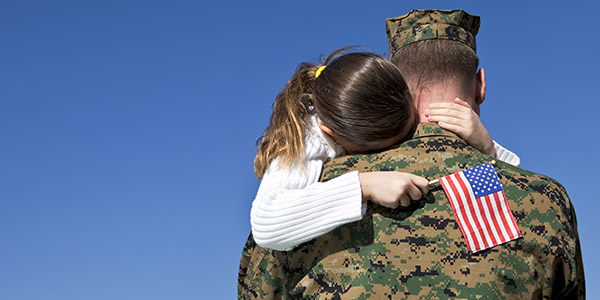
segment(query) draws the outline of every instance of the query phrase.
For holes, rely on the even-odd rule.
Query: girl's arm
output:
[[[254,239],[259,246],[280,250],[288,250],[299,244],[310,240],[324,234],[341,225],[360,220],[366,211],[366,201],[392,208],[409,205],[410,201],[420,199],[423,194],[427,193],[428,182],[425,178],[406,173],[396,172],[372,172],[366,173],[350,172],[326,182],[318,182],[324,162],[340,154],[342,150],[325,136],[318,128],[317,118],[313,116],[305,144],[303,165],[281,166],[278,159],[273,161],[264,175],[251,209],[251,222]]]
[[[305,133],[304,150],[304,160],[292,165],[282,166],[278,158],[273,161],[264,174],[251,210],[251,222],[254,239],[259,246],[279,250],[290,250],[295,246],[321,235],[340,225],[361,219],[366,209],[362,199],[362,192],[358,172],[351,172],[324,183],[318,183],[323,164],[328,160],[343,153],[343,149],[323,134],[319,128],[320,121],[315,113],[305,119],[308,125]]]
[[[361,219],[366,209],[362,199],[362,192],[358,172],[351,172],[338,177],[327,182],[318,182],[323,162],[318,160],[312,160],[307,163],[306,168],[303,173],[298,165],[296,168],[281,168],[275,161],[264,175],[256,197],[253,203],[251,213],[251,220],[253,236],[257,244],[262,247],[278,250],[289,250],[299,244],[324,234],[341,225],[356,221]]]
[[[519,166],[520,162],[520,158],[514,153],[492,140],[488,132],[482,123],[479,117],[466,102],[457,98],[451,103],[435,103],[430,105],[430,109],[426,113],[429,122],[437,122],[440,127],[451,131],[457,134],[464,139],[471,145],[480,151],[488,155],[496,158],[512,165]]]
[[[313,160],[307,164],[308,168],[302,173],[298,169],[271,167],[264,176],[252,206],[251,215],[252,230],[255,241],[259,246],[279,250],[290,250],[297,245],[322,235],[341,225],[360,220],[366,211],[366,200],[390,208],[410,205],[411,201],[420,199],[428,190],[428,181],[423,177],[401,172],[376,172],[360,173],[353,171],[326,182],[317,182],[320,175],[323,161]]]

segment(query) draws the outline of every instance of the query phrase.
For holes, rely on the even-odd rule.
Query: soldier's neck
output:
[[[425,111],[429,109],[429,105],[433,103],[453,102],[456,97],[464,101],[465,101],[473,106],[475,101],[474,102],[473,94],[465,91],[466,89],[460,87],[455,84],[447,83],[448,84],[440,83],[441,84],[431,85],[422,88],[419,93],[415,95],[415,101],[418,113],[419,113],[419,122],[428,122],[427,118],[425,115]]]

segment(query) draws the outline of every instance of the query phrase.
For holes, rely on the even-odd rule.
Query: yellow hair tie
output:
[[[319,67],[316,72],[315,74],[315,78],[318,78],[319,77],[321,73],[326,67],[324,64],[323,66]]]

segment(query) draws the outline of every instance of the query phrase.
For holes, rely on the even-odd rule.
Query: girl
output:
[[[365,213],[367,201],[392,208],[409,205],[411,201],[420,199],[428,190],[428,180],[422,177],[402,172],[350,172],[327,182],[318,182],[323,163],[330,159],[343,154],[363,153],[383,149],[398,143],[410,133],[417,120],[415,110],[406,84],[398,69],[386,59],[373,53],[358,52],[340,55],[348,49],[344,48],[336,51],[326,58],[322,66],[305,63],[300,64],[296,72],[276,98],[270,123],[259,142],[259,149],[255,159],[255,171],[258,178],[263,178],[252,206],[251,215],[252,232],[256,243],[260,246],[277,250],[289,250],[300,243],[310,240],[346,223],[360,220]],[[484,144],[483,140],[490,139],[485,128],[481,131],[463,128],[470,144]],[[456,115],[469,119],[470,115],[458,111]],[[483,127],[477,118],[473,124]]]

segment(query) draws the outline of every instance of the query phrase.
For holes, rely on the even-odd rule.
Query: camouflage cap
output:
[[[480,17],[475,15],[468,14],[463,10],[414,10],[409,13],[398,17],[390,18],[386,20],[386,30],[389,46],[389,52],[390,58],[398,50],[402,47],[414,42],[431,39],[445,39],[463,42],[476,51],[476,45],[475,36],[478,32],[480,24]]]

